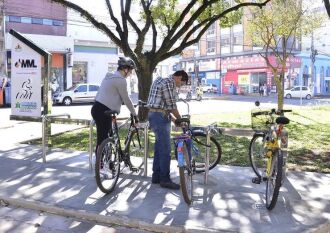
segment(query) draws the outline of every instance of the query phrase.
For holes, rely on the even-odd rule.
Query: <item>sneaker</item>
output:
[[[160,182],[160,186],[164,188],[166,188],[176,190],[180,189],[180,185],[175,183],[171,181],[167,181],[169,182]]]

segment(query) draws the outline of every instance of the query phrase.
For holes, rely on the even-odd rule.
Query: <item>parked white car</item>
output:
[[[214,93],[218,92],[218,89],[216,85],[214,84],[206,84],[202,85],[202,88],[203,92],[210,92],[208,93],[212,92]]]
[[[285,98],[298,98],[303,97],[301,98],[311,99],[313,96],[313,94],[310,88],[306,86],[294,86],[294,87],[290,89],[284,90],[284,94]]]
[[[79,103],[94,102],[97,93],[99,89],[99,85],[97,84],[78,84],[74,86],[73,86],[66,91],[54,94],[53,99],[53,103],[56,104],[62,104],[68,106],[72,104],[73,103]]]

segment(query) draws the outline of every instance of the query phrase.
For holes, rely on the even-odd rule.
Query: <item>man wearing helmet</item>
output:
[[[153,83],[150,90],[148,101],[149,112],[148,115],[150,127],[154,133],[156,138],[154,148],[153,172],[152,177],[152,183],[157,184],[164,188],[175,189],[179,189],[181,186],[173,182],[170,178],[171,144],[170,139],[170,131],[171,121],[181,117],[176,104],[176,88],[186,84],[188,80],[188,74],[183,70],[178,70],[173,75],[168,78],[157,78]]]
[[[121,104],[125,104],[137,122],[137,115],[131,100],[128,94],[127,87],[127,83],[126,78],[131,75],[133,69],[135,69],[135,64],[131,59],[120,57],[118,61],[118,67],[116,72],[112,74],[108,72],[105,77],[102,81],[93,105],[91,111],[92,116],[96,124],[97,134],[97,141],[96,150],[105,138],[107,138],[109,130],[111,129],[111,121],[105,116],[104,112],[107,110],[111,110],[115,111],[119,113],[121,108]]]

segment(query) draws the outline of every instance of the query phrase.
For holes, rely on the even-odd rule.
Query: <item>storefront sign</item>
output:
[[[248,57],[228,58],[221,61],[221,68],[231,70],[250,69],[264,68],[268,66],[267,65],[266,62],[264,58],[260,56],[256,56],[258,57]],[[289,59],[288,57],[286,64],[287,68],[299,68],[301,65],[301,58],[295,57],[290,57]],[[270,63],[275,67],[277,66],[275,56],[270,56],[269,59]]]
[[[250,82],[249,75],[247,74],[243,75],[238,75],[238,85],[249,85]]]
[[[11,114],[13,115],[41,117],[41,55],[13,36],[12,42],[11,67],[12,74],[11,79]]]

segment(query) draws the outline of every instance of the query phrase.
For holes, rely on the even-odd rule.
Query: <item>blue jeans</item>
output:
[[[149,112],[148,115],[150,127],[155,135],[154,153],[153,168],[152,181],[155,182],[159,181],[160,182],[170,182],[170,168],[171,154],[170,133],[171,121],[170,116],[161,112]]]

